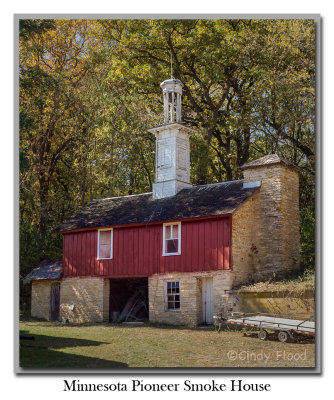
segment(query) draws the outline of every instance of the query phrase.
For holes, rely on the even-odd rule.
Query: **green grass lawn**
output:
[[[24,368],[106,368],[113,369],[117,368],[192,367],[314,367],[314,342],[308,340],[285,344],[274,340],[260,341],[255,333],[245,336],[239,331],[225,331],[218,333],[211,327],[196,328],[182,327],[175,327],[146,323],[140,326],[131,326],[119,324],[101,324],[79,325],[34,321],[20,322],[20,334],[25,335],[33,335],[36,340],[20,340],[20,366]]]

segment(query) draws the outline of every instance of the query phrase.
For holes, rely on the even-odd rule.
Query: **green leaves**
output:
[[[301,264],[304,270],[313,269],[315,262],[315,218],[314,209],[311,207],[306,207],[301,210]]]

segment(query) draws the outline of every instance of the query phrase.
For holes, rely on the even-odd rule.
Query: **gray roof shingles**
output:
[[[60,260],[54,260],[50,261],[43,261],[39,266],[34,269],[23,279],[23,283],[26,284],[32,282],[30,281],[43,280],[51,280],[58,279],[61,277],[62,273],[62,261]]]
[[[158,222],[227,214],[233,214],[240,205],[242,204],[256,192],[259,188],[243,188],[243,180],[234,181],[186,188],[183,189],[174,196],[161,199],[153,199],[152,193],[129,196],[110,198],[94,201],[82,209],[76,214],[65,221],[56,228],[52,233],[58,233],[76,230],[104,227]]]

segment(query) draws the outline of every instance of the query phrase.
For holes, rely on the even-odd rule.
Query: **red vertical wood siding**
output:
[[[67,233],[63,234],[63,276],[103,276],[116,277],[149,276],[156,273],[202,271],[209,270],[230,269],[231,221],[230,217],[220,217],[215,219],[183,221],[181,225],[181,255],[169,256],[162,256],[163,224],[144,225],[133,227],[113,228],[113,258],[109,260],[97,260],[97,231],[88,231]]]

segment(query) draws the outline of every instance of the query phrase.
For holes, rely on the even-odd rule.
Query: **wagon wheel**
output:
[[[265,330],[261,329],[258,333],[258,338],[261,340],[267,340],[268,336],[268,332]]]
[[[285,331],[280,331],[278,334],[278,339],[279,341],[284,343],[288,341],[289,337],[288,333]]]

